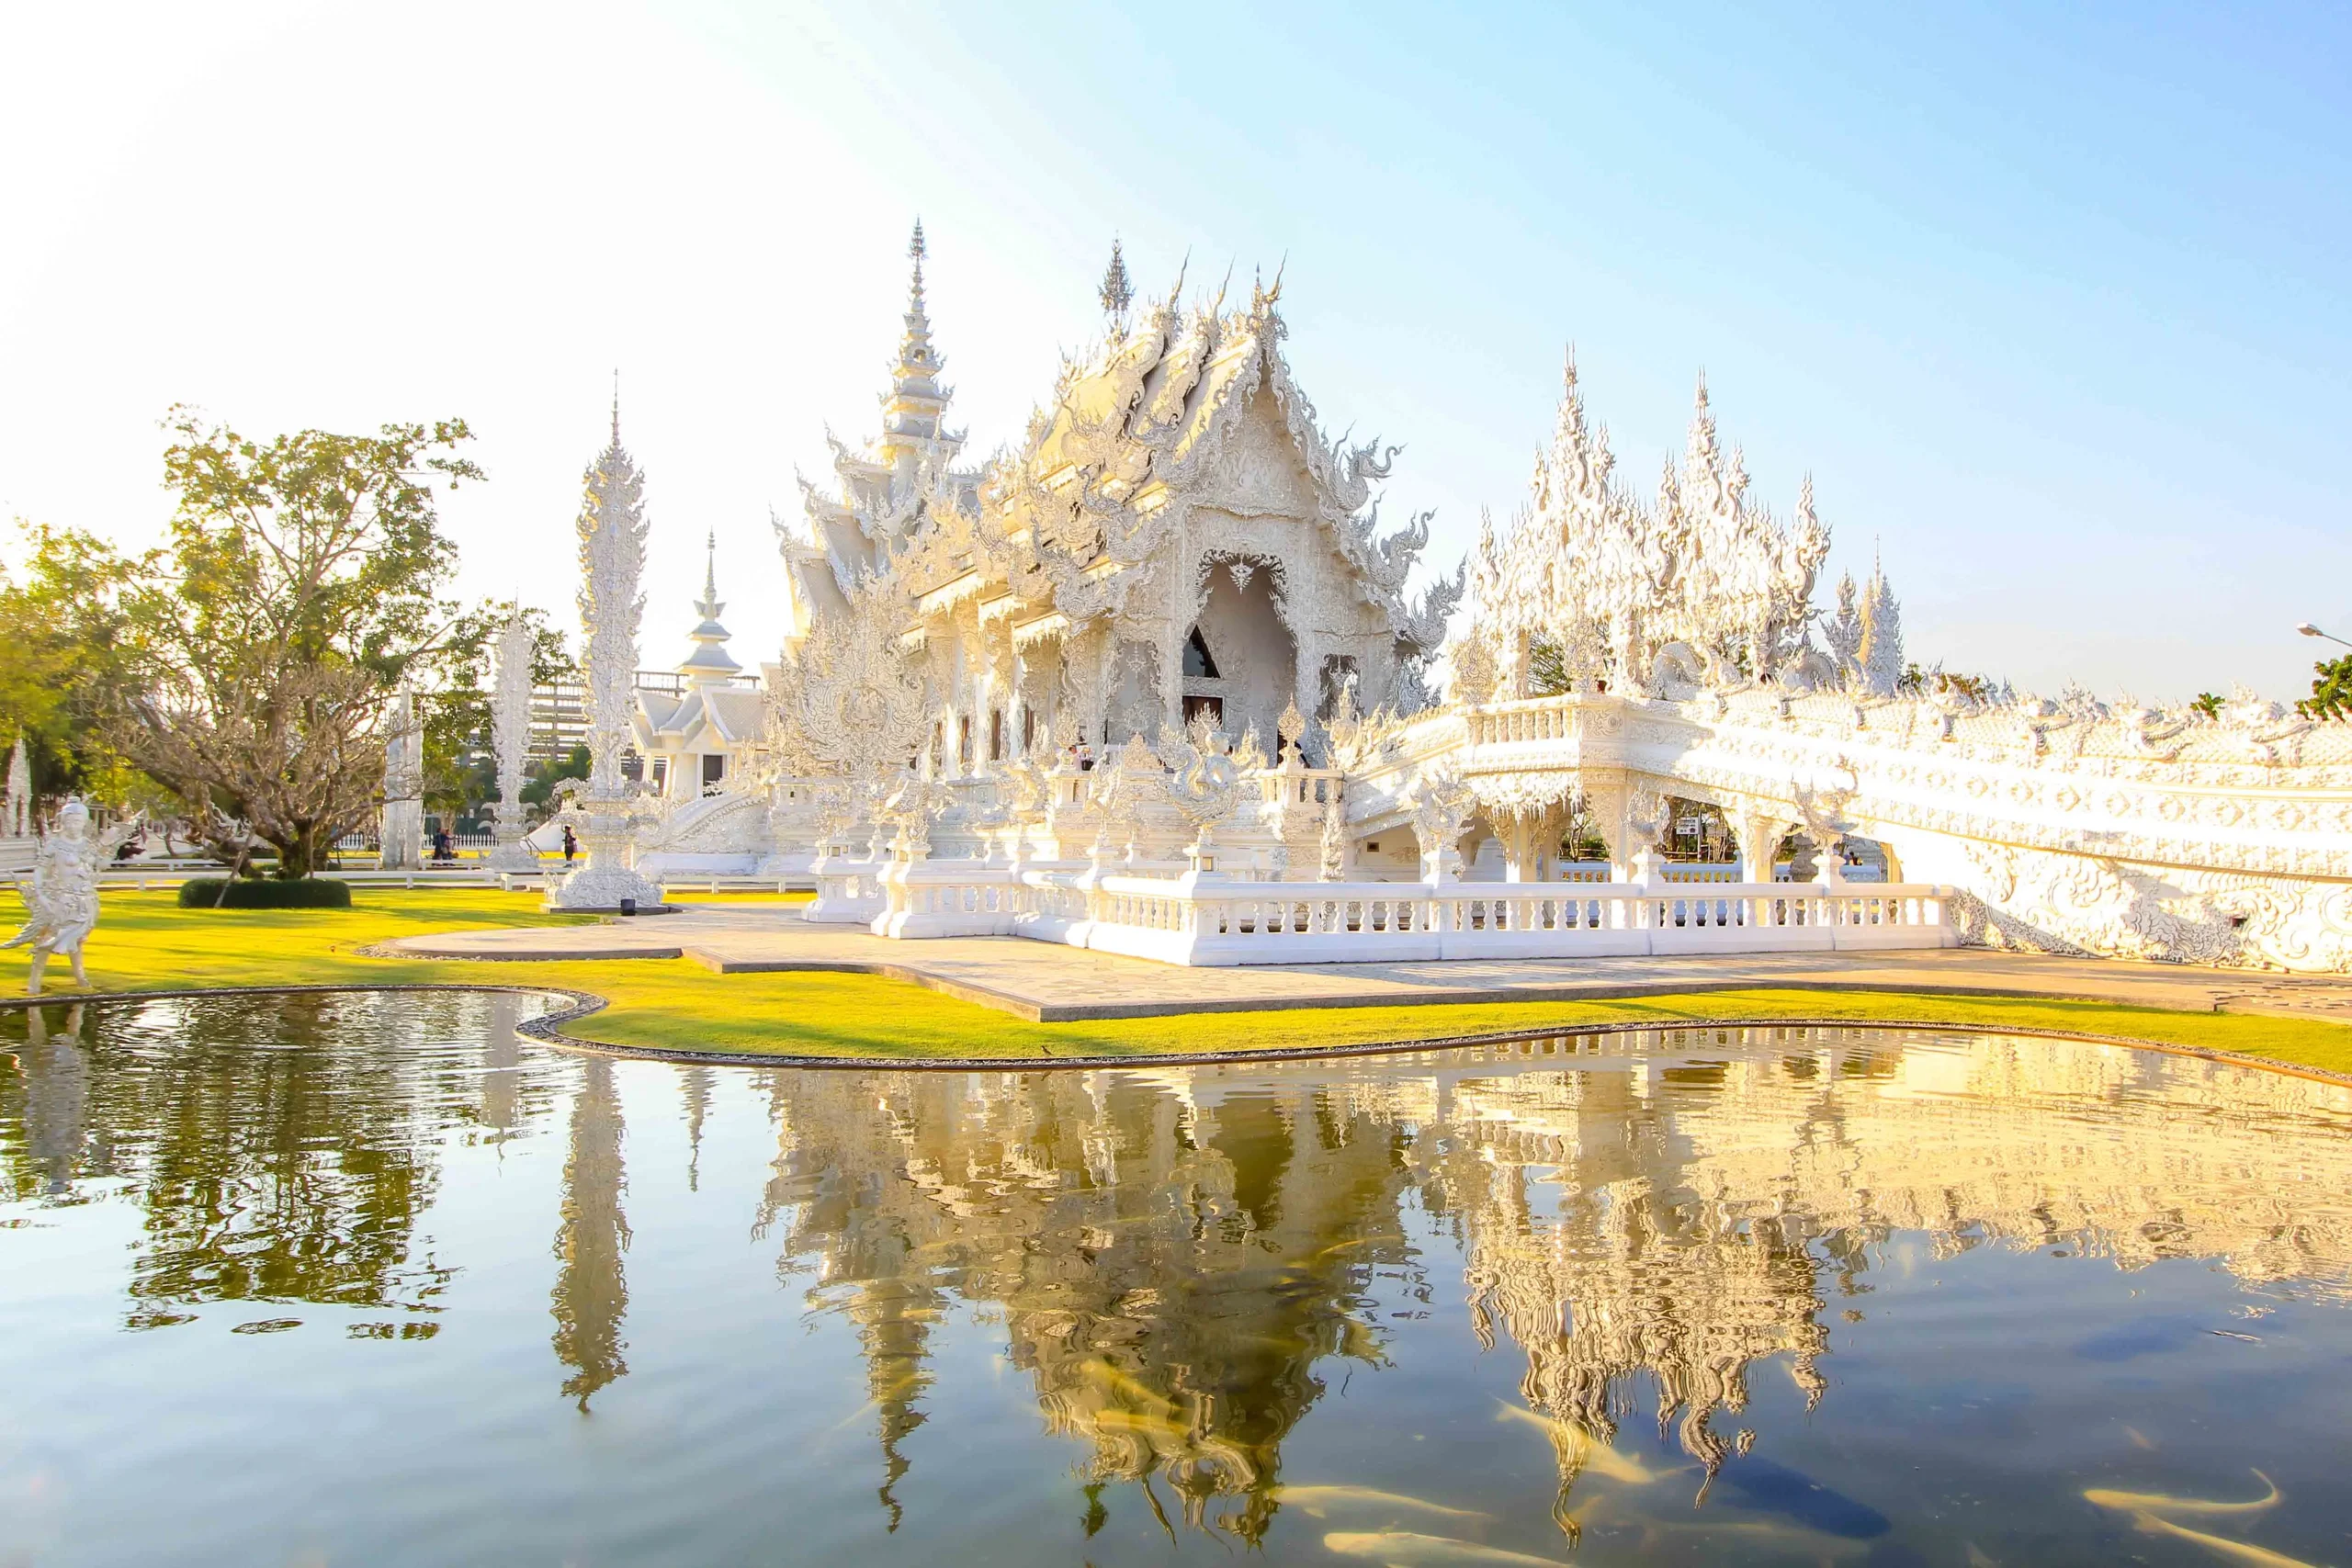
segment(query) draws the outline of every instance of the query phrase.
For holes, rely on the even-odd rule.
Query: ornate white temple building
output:
[[[1646,499],[1623,485],[1570,367],[1556,423],[1516,518],[1483,531],[1467,569],[1408,587],[1430,533],[1426,515],[1383,534],[1378,490],[1396,449],[1329,439],[1283,358],[1280,280],[1246,299],[1137,299],[1117,254],[1102,283],[1103,336],[1070,361],[1019,443],[987,464],[966,463],[925,303],[922,230],[880,434],[855,451],[836,443],[831,482],[804,485],[804,517],[777,524],[791,633],[754,688],[725,650],[713,570],[675,690],[639,689],[629,726],[659,791],[634,830],[637,865],[815,880],[815,919],[864,922],[886,936],[1011,933],[1190,964],[1271,963],[1978,944],[2281,968],[2352,970],[2352,728],[2239,694],[2219,714],[2019,694],[1912,664],[1883,571],[1815,603],[1830,538],[1807,482],[1785,522],[1758,502],[1701,389],[1685,455]],[[1729,832],[1729,859],[1696,863],[1672,847],[1702,818]],[[1430,666],[1442,649],[1452,674],[1441,702]]]
[[[833,493],[806,484],[807,531],[780,527],[793,611],[792,652],[858,621],[857,596],[881,595],[898,626],[894,649],[928,691],[933,762],[941,777],[986,776],[1005,761],[1073,745],[1116,746],[1204,713],[1222,731],[1271,750],[1286,707],[1324,719],[1351,681],[1361,701],[1414,712],[1428,705],[1422,670],[1441,646],[1458,581],[1408,602],[1404,585],[1429,535],[1425,517],[1382,537],[1372,485],[1389,471],[1378,445],[1334,445],[1280,355],[1279,284],[1228,310],[1222,295],[1188,309],[1179,288],[1137,309],[1121,263],[1104,283],[1105,337],[1066,371],[1018,447],[983,470],[957,466],[964,438],[946,425],[948,400],[923,299],[923,240],[917,227],[908,309],[880,434],[861,452],[836,446]]]

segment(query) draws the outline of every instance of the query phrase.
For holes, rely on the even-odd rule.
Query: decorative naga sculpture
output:
[[[1181,737],[1171,728],[1163,729],[1161,749],[1172,769],[1167,783],[1168,795],[1176,810],[1193,830],[1193,839],[1186,852],[1195,874],[1215,871],[1214,833],[1216,825],[1229,814],[1241,798],[1244,787],[1240,770],[1227,750],[1227,740],[1203,712]]]
[[[98,874],[119,846],[137,829],[138,818],[94,832],[87,807],[76,798],[63,805],[51,831],[43,836],[28,889],[23,890],[30,915],[17,933],[1,947],[31,946],[28,995],[40,995],[45,967],[52,956],[68,958],[76,985],[87,986],[81,950],[99,919]]]

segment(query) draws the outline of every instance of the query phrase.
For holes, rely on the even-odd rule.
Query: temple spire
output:
[[[1105,315],[1114,326],[1124,326],[1134,297],[1130,276],[1124,262],[1122,243],[1118,236],[1114,235],[1112,255],[1100,287],[1098,297]]]
[[[611,409],[611,446],[617,449],[620,443],[618,396],[619,371],[616,367],[613,373],[613,387]]]
[[[914,224],[907,252],[911,265],[909,296],[899,354],[890,370],[891,389],[884,400],[883,446],[887,450],[919,450],[944,435],[942,419],[951,395],[936,380],[944,362],[933,347],[926,305],[923,269],[928,247],[920,220]]]
[[[707,574],[703,598],[694,605],[700,619],[689,637],[695,647],[678,669],[694,687],[728,682],[740,673],[741,666],[724,650],[730,635],[718,619],[726,606],[717,599],[715,570],[715,529],[707,536]]]
[[[919,219],[914,223],[908,250],[911,265],[909,303],[905,320],[909,344],[920,342],[926,350],[929,344],[929,329],[924,291],[923,265],[927,249],[922,224]],[[902,353],[902,363],[910,356]]]

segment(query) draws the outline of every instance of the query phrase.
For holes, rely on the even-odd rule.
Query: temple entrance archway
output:
[[[1250,732],[1270,755],[1278,748],[1276,727],[1281,713],[1295,699],[1296,674],[1296,643],[1283,615],[1275,570],[1254,558],[1215,559],[1204,566],[1205,590],[1197,619],[1186,632],[1182,649],[1183,672],[1178,716],[1186,718],[1198,710],[1211,712],[1223,730],[1237,739]]]

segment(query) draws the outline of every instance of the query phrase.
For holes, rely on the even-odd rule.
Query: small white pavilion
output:
[[[715,533],[706,542],[709,553],[704,595],[695,605],[699,619],[690,635],[694,649],[676,669],[674,683],[653,684],[640,675],[632,718],[636,748],[645,761],[647,781],[657,793],[686,798],[719,790],[729,776],[750,767],[763,734],[763,696],[725,648],[730,635],[718,619],[725,607],[716,597]]]

